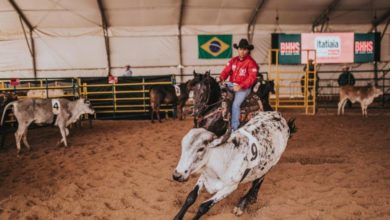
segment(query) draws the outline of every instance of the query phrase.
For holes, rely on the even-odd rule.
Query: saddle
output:
[[[264,111],[263,105],[261,100],[260,98],[256,93],[260,85],[256,85],[260,83],[258,83],[251,89],[251,93],[246,97],[244,101],[241,105],[240,108],[241,109],[240,113],[240,120],[241,124],[244,124],[252,118],[254,113],[261,111]],[[231,112],[231,107],[234,100],[234,92],[231,91],[225,87],[221,87],[222,99],[222,105],[221,105],[223,109],[226,113]],[[230,120],[231,115],[229,113],[228,117],[223,117],[225,118],[229,120]]]

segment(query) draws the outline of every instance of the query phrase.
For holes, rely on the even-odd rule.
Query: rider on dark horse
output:
[[[232,113],[231,124],[233,130],[237,130],[240,124],[239,117],[240,119],[240,107],[246,97],[250,94],[252,86],[256,83],[257,80],[258,66],[255,61],[250,55],[250,51],[255,47],[250,44],[247,39],[241,39],[238,45],[234,43],[233,47],[238,50],[239,55],[233,58],[229,61],[224,69],[221,73],[219,77],[221,82],[224,82],[229,76],[229,82],[226,82],[227,87],[230,91],[234,92],[234,99],[232,107]]]

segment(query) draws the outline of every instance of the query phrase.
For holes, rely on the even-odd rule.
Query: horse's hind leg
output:
[[[160,111],[160,107],[158,107],[160,106],[156,107],[156,112],[158,121],[161,123],[162,121],[161,122]]]
[[[239,202],[233,211],[235,215],[239,216],[244,213],[243,212],[247,205],[256,201],[259,190],[263,182],[264,178],[265,177],[262,177],[257,179],[252,182],[252,186],[245,196],[241,198]]]
[[[176,107],[176,118],[180,119],[178,120],[183,120],[183,107],[184,109],[183,104],[182,106],[180,102]]]
[[[154,123],[154,111],[153,107],[151,107],[150,114],[151,119],[151,123]]]

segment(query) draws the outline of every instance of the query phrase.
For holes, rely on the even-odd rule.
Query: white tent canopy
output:
[[[267,52],[271,44],[270,33],[275,32],[296,33],[312,31],[313,22],[317,24],[316,30],[331,31],[342,31],[367,32],[372,31],[373,23],[378,25],[378,31],[383,31],[390,16],[390,1],[376,0],[319,0],[313,1],[300,0],[174,0],[0,0],[0,77],[34,77],[34,69],[32,54],[35,54],[37,77],[98,76],[106,76],[110,60],[111,73],[120,75],[125,65],[131,65],[135,75],[170,74],[191,73],[194,68],[200,71],[210,69],[214,72],[220,71],[227,60],[198,60],[197,34],[232,34],[234,43],[253,32],[252,40],[255,45],[253,55],[258,63],[267,63]],[[390,37],[387,33],[383,38],[381,52],[382,61],[390,61]],[[107,25],[108,53],[106,49],[104,19]],[[34,44],[33,52],[29,26],[31,25]],[[99,2],[102,2],[103,10],[99,10]],[[25,22],[18,13],[18,8],[24,17]],[[252,24],[252,29],[247,28]]]

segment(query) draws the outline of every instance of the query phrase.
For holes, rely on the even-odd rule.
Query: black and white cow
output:
[[[253,182],[252,188],[249,191],[240,201],[233,211],[237,215],[241,215],[247,204],[256,201],[258,192],[266,174],[279,160],[286,147],[289,137],[295,130],[294,120],[286,121],[279,112],[271,111],[273,112],[259,112],[245,125],[233,133],[226,142],[220,143],[223,137],[219,138],[211,132],[203,128],[196,128],[192,129],[186,134],[182,140],[182,150],[180,160],[173,174],[173,179],[180,182],[187,181],[191,174],[197,173],[201,174],[195,186],[188,196],[183,206],[174,219],[182,219],[186,211],[195,201],[203,186],[213,196],[201,204],[194,219],[198,219],[203,215],[215,204],[226,197],[236,189],[240,183]]]
[[[27,141],[27,132],[28,128],[31,123],[40,124],[53,124],[59,127],[62,137],[59,144],[63,143],[67,147],[67,142],[66,138],[69,134],[68,126],[71,124],[76,122],[82,114],[94,114],[94,111],[91,107],[90,103],[87,99],[81,98],[74,101],[70,101],[66,99],[26,99],[12,102],[7,105],[4,109],[1,121],[1,125],[3,125],[4,117],[8,107],[13,106],[13,111],[18,123],[18,128],[15,134],[17,148],[17,152],[19,155],[21,148],[21,140],[23,137],[23,141],[27,148],[30,149],[30,145]]]

